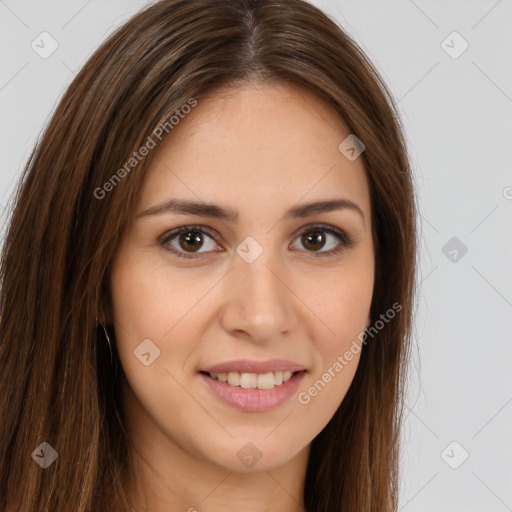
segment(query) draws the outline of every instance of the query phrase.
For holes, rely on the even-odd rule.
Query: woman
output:
[[[0,337],[1,421],[0,491],[2,510],[72,511],[255,510],[388,512],[397,510],[398,444],[415,288],[416,235],[414,190],[404,140],[392,98],[373,67],[355,43],[318,9],[300,0],[161,0],[133,17],[98,49],[69,87],[30,158],[16,198],[2,256]]]

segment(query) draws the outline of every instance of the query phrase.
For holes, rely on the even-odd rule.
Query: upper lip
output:
[[[203,369],[202,371],[210,373],[227,373],[231,372],[246,373],[252,373],[261,374],[280,371],[289,371],[296,372],[305,370],[305,368],[301,365],[288,360],[278,359],[271,359],[263,361],[259,361],[246,359],[240,359],[219,363]]]

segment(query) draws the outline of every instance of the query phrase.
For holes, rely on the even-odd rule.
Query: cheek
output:
[[[142,354],[150,353],[149,361],[158,361],[162,354],[161,340],[161,331],[170,329],[170,321],[163,326],[164,310],[166,303],[161,282],[157,278],[156,273],[149,264],[148,259],[143,253],[125,251],[121,253],[112,268],[110,285],[112,300],[112,308],[117,345],[122,365],[125,373],[139,372],[144,368],[143,363],[144,358]],[[141,348],[138,361],[137,356],[139,346]]]
[[[134,372],[135,375],[153,368],[167,369],[178,377],[185,371],[184,366],[194,348],[194,340],[206,316],[201,299],[216,282],[212,276],[191,279],[187,273],[171,272],[162,257],[149,252],[132,250],[121,255],[112,268],[111,283],[112,306],[118,351],[125,373]],[[145,368],[137,356],[149,352],[150,368]]]
[[[112,268],[110,287],[112,292],[113,310],[115,319],[126,333],[132,333],[138,337],[145,336],[161,339],[165,333],[171,329],[179,317],[183,315],[188,302],[187,295],[189,289],[177,280],[176,276],[166,271],[165,261],[153,251],[137,250],[127,247],[120,254]]]
[[[297,395],[296,399],[299,408],[303,408],[305,417],[310,417],[312,434],[316,435],[314,430],[320,431],[330,420],[342,402],[352,382],[357,369],[363,347],[362,340],[368,317],[368,312],[371,302],[371,293],[358,289],[359,293],[350,293],[349,289],[345,290],[347,294],[333,293],[333,301],[326,303],[321,314],[324,323],[329,326],[329,331],[321,322],[315,322],[316,333],[311,338],[315,344],[315,359],[313,367],[304,380]]]
[[[143,264],[131,265],[127,263],[122,263],[113,268],[111,282],[114,319],[121,329],[115,331],[120,334],[135,333],[147,336],[156,334],[154,327],[158,324],[157,319],[161,316],[160,310],[165,303],[161,286],[156,279],[152,279],[151,273],[144,270]]]
[[[333,354],[343,350],[345,345],[360,334],[365,329],[372,300],[374,280],[373,260],[361,261],[361,260],[352,265],[340,268],[328,275],[313,280],[305,278],[302,284],[306,294],[306,289],[311,290],[307,295],[307,305],[317,320],[309,324],[315,329],[310,334],[312,340],[316,340],[322,353],[332,358]],[[310,286],[314,282],[315,286]]]
[[[168,291],[181,287],[183,283],[176,285],[176,275],[171,276],[156,259],[134,251],[136,257],[130,258],[127,254],[113,266],[111,276],[111,290],[116,338],[120,361],[128,383],[126,396],[131,405],[139,402],[150,416],[156,419],[158,423],[171,428],[174,424],[180,425],[180,416],[191,411],[193,404],[181,386],[184,363],[193,347],[190,342],[192,325],[187,314],[194,302],[192,299],[195,292],[188,289],[185,294],[175,294]],[[173,425],[169,424],[169,418],[173,418]],[[193,317],[194,309],[188,314]]]
[[[352,382],[358,366],[361,352],[363,335],[366,327],[373,294],[374,275],[372,259],[360,259],[353,265],[348,266],[344,269],[337,269],[336,274],[317,283],[314,292],[308,295],[308,305],[314,314],[308,322],[304,321],[303,325],[310,325],[309,339],[313,340],[315,345],[316,360],[311,372],[305,379],[297,396],[297,402],[315,416],[315,425],[326,425],[341,403]]]

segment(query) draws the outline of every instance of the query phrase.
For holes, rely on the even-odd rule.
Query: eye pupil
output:
[[[203,246],[202,237],[198,233],[198,231],[189,231],[181,234],[179,238],[180,245],[185,249],[187,249],[187,245],[190,246],[191,250],[194,252],[201,248],[202,244]],[[199,243],[199,245],[194,245],[194,242]]]
[[[309,249],[322,249],[325,244],[325,234],[320,231],[313,231],[308,234],[303,236],[302,240],[305,247]],[[315,246],[315,241],[316,243],[321,242],[321,247]]]

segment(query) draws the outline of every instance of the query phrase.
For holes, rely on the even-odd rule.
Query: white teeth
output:
[[[270,373],[264,374],[259,374],[257,378],[257,385],[258,389],[270,389],[274,387],[274,381],[275,383],[274,375],[271,371]]]
[[[291,371],[277,371],[264,374],[262,374],[231,372],[227,373],[210,373],[211,378],[226,382],[232,386],[239,386],[245,389],[259,389],[263,390],[267,389],[271,389],[275,386],[278,386],[290,379],[293,374]]]
[[[240,373],[230,372],[227,375],[227,381],[230,385],[235,386],[240,386],[240,377],[241,377]],[[216,378],[213,376],[216,374],[212,374],[212,378]]]
[[[257,387],[257,380],[258,378],[256,374],[242,373],[240,376],[240,386],[245,389],[253,389]]]

